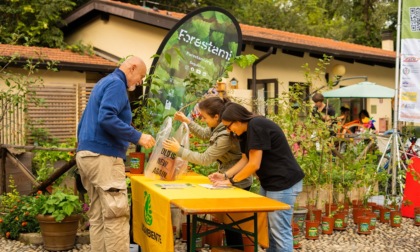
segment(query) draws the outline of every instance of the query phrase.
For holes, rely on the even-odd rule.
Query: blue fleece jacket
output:
[[[77,151],[83,150],[87,150],[104,155],[125,158],[129,142],[136,144],[141,137],[141,133],[137,131],[131,126],[132,114],[127,92],[127,83],[125,75],[121,70],[117,69],[114,72],[103,78],[95,85],[92,91],[87,105],[78,126],[78,146]]]

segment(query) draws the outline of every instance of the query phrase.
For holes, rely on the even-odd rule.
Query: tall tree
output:
[[[216,6],[221,7],[231,12],[241,23],[310,35],[371,46],[380,47],[381,43],[381,30],[388,29],[394,31],[396,30],[397,8],[397,0],[245,0],[227,1],[219,0],[171,1],[168,0],[164,1],[154,1],[177,7],[191,10],[196,7],[211,6]]]
[[[0,2],[0,12],[2,13],[0,16],[0,43],[16,44],[51,47],[61,47],[63,44],[63,34],[59,27],[62,23],[62,16],[72,10],[75,5],[75,3],[69,0],[4,0]]]

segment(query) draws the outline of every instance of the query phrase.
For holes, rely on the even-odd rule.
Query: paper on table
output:
[[[184,184],[154,184],[157,186],[162,188],[163,189],[180,189],[190,187],[192,187],[192,184],[188,183]]]
[[[198,185],[208,189],[233,189],[233,187],[231,186],[225,185],[219,186],[215,186],[211,184],[200,184]]]

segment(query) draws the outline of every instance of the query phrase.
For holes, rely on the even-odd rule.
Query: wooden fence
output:
[[[36,98],[43,99],[43,105],[37,107],[34,103],[29,103],[25,112],[21,109],[17,109],[12,113],[8,114],[1,122],[0,143],[17,145],[34,144],[44,133],[60,142],[64,142],[71,138],[76,138],[77,125],[89,98],[90,93],[95,83],[69,84],[61,84],[55,83],[36,88],[34,89]]]

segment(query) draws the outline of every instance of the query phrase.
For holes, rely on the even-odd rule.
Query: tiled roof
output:
[[[388,58],[395,59],[396,55],[395,51],[389,51],[377,48],[339,41],[331,39],[323,38],[300,34],[277,30],[253,26],[240,24],[243,36],[256,37],[267,40],[274,44],[279,44],[298,47],[301,46],[306,48],[310,47],[315,51],[323,50],[326,52],[324,53],[333,52],[337,53],[341,51],[348,52],[354,54],[363,54]]]
[[[243,40],[245,43],[265,45],[266,46],[273,46],[282,49],[303,51],[311,53],[332,55],[337,58],[342,57],[355,60],[363,60],[393,64],[395,61],[396,53],[393,51],[389,51],[377,48],[323,38],[300,34],[278,30],[242,24],[240,24],[243,36]],[[170,29],[177,21],[185,16],[185,14],[163,10],[153,9],[127,3],[111,0],[98,0],[95,5],[86,9],[82,14],[86,14],[93,9],[103,12],[146,23],[168,29]],[[81,14],[76,14],[66,21],[70,23],[81,17]],[[114,11],[111,7],[120,8]]]
[[[0,56],[15,56],[20,59],[37,59],[39,58],[48,61],[56,61],[58,66],[63,65],[67,65],[94,66],[98,68],[102,67],[106,69],[113,68],[117,67],[117,63],[108,60],[98,56],[83,55],[73,52],[69,50],[64,50],[52,48],[16,45],[0,44]]]

